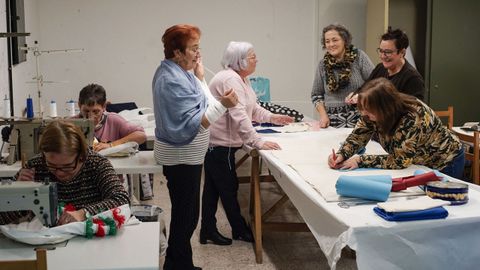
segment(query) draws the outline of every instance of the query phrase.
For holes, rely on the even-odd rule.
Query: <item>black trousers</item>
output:
[[[202,231],[209,232],[216,230],[216,219],[215,215],[217,211],[218,200],[220,198],[228,220],[231,226],[233,234],[243,234],[247,228],[246,223],[241,214],[240,208],[237,197],[239,185],[235,168],[235,152],[240,148],[218,147],[213,147],[208,150],[204,161],[205,173],[204,186],[202,198],[202,214],[201,227]]]
[[[199,217],[200,189],[200,185],[202,169],[202,165],[177,165],[173,166],[163,166],[163,172],[166,177],[171,203],[171,218],[169,236],[164,269],[181,270],[187,270],[194,269],[192,258],[192,250],[190,240],[197,225]]]

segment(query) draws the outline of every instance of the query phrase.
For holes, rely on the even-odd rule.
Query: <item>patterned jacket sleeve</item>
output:
[[[90,214],[94,215],[103,211],[117,207],[129,203],[129,197],[117,175],[108,159],[101,157],[97,162],[95,166],[95,181],[97,185],[103,199],[102,201],[84,205],[84,207],[88,212]]]
[[[375,131],[375,127],[372,122],[366,121],[362,118],[360,118],[351,134],[347,137],[345,141],[342,145],[338,152],[340,154],[344,157],[345,160],[356,154],[361,149],[368,143]]]
[[[417,144],[422,133],[422,126],[425,125],[425,122],[416,123],[415,118],[409,117],[412,115],[409,114],[401,120],[400,127],[397,129],[395,134],[390,138],[383,139],[383,146],[388,153],[387,155],[361,155],[359,167],[371,167],[387,169],[402,169],[412,165],[416,154]]]

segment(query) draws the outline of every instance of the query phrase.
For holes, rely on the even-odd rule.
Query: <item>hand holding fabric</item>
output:
[[[64,211],[60,217],[57,223],[57,225],[62,225],[74,222],[84,221],[86,218],[86,214],[85,210],[81,209],[80,210],[72,211]]]
[[[22,168],[19,172],[17,179],[17,181],[34,181],[35,170],[33,167],[32,169],[26,168]]]
[[[105,142],[100,142],[98,143],[93,145],[93,150],[97,152],[98,152],[104,149],[112,147],[113,146],[109,143]]]

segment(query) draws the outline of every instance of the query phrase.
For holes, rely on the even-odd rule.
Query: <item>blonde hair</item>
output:
[[[44,153],[52,152],[57,153],[65,153],[74,155],[78,155],[81,160],[85,160],[87,155],[88,149],[88,145],[86,141],[85,137],[80,128],[73,123],[61,120],[57,120],[59,121],[54,121],[47,125],[42,134],[40,138],[39,145],[39,150]]]

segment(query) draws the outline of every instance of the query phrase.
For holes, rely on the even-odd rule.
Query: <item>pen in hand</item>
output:
[[[334,148],[332,148],[332,158],[334,162],[335,162],[337,158]]]

